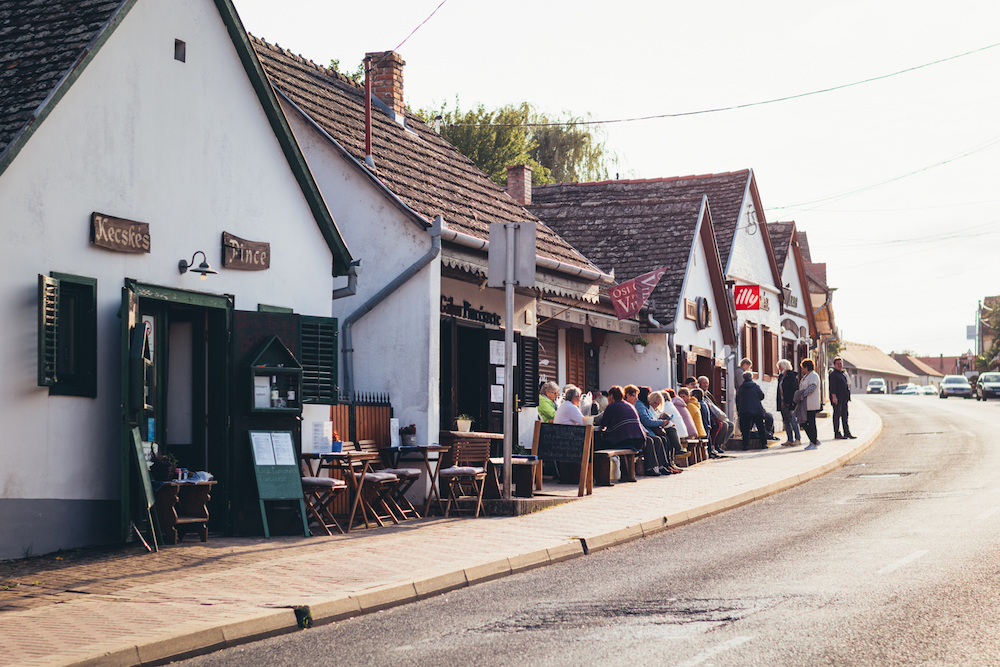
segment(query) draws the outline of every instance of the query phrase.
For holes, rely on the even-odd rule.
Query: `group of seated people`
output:
[[[674,455],[687,452],[682,443],[683,438],[709,438],[709,455],[713,458],[721,457],[734,428],[708,390],[709,382],[707,377],[696,378],[690,377],[676,392],[670,388],[655,392],[648,386],[639,387],[631,384],[621,387],[616,385],[594,398],[592,411],[597,415],[596,421],[602,428],[602,442],[604,446],[642,451],[646,476],[658,476],[684,472],[674,462]],[[540,419],[559,424],[584,424],[581,408],[582,391],[574,385],[566,385],[560,403],[558,386],[553,381],[542,384],[540,403],[538,410]]]

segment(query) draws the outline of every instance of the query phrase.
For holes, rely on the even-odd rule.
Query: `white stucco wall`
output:
[[[137,4],[0,178],[0,313],[0,362],[8,375],[0,402],[3,435],[0,439],[0,498],[116,499],[119,486],[119,308],[124,278],[175,288],[235,294],[237,309],[255,310],[259,302],[290,307],[298,313],[327,316],[330,310],[331,254],[272,132],[216,8],[211,0],[143,0]],[[37,275],[52,271],[76,274],[98,279],[98,398],[50,397],[46,388],[36,387]],[[126,255],[89,245],[90,216],[94,212],[150,223],[151,253]],[[255,273],[221,268],[221,232],[271,244],[271,269]],[[177,263],[205,250],[209,262],[221,272],[202,283],[195,274],[179,275]],[[174,39],[187,42],[187,63],[174,60]]]
[[[440,297],[440,260],[439,256],[353,325],[354,389],[359,392],[384,392],[389,394],[396,416],[402,424],[417,424],[417,442],[424,444],[436,442],[439,420],[440,327],[438,314]],[[332,312],[343,328],[344,321],[431,249],[432,237],[391,202],[381,190],[293,108],[282,101],[283,107],[323,195],[354,258],[362,261],[356,295],[333,301]],[[347,286],[347,278],[337,278],[335,287]],[[344,357],[341,353],[341,387],[343,381]]]
[[[691,345],[715,351],[716,358],[722,358],[724,347],[720,317],[726,313],[726,305],[717,303],[708,266],[708,251],[699,232],[693,245],[675,317],[675,345],[681,345],[685,350],[689,350]],[[698,330],[696,321],[685,318],[684,307],[684,299],[695,301],[699,296],[708,299],[712,312],[712,324],[704,329]]]

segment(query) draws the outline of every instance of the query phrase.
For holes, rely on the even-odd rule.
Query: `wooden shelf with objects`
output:
[[[261,413],[299,415],[302,411],[302,368],[300,364],[277,336],[272,336],[263,345],[260,351],[251,361],[250,368],[249,398],[252,413]]]

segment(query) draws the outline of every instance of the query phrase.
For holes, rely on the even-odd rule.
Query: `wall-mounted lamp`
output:
[[[217,271],[211,268],[207,261],[207,257],[203,251],[196,251],[192,257],[191,261],[180,260],[178,266],[180,274],[185,274],[189,269],[191,272],[200,274],[200,279],[203,281],[207,280],[207,274],[218,274]],[[195,257],[200,254],[204,259],[196,268],[192,268]]]

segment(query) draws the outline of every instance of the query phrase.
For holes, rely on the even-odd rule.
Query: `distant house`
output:
[[[801,255],[803,259],[818,340],[815,355],[818,369],[830,367],[832,360],[828,357],[827,348],[829,343],[840,340],[840,333],[836,324],[833,306],[833,293],[836,289],[829,287],[827,280],[827,264],[813,261],[806,232],[799,231],[797,235]],[[821,385],[824,394],[828,393],[824,376]]]
[[[850,377],[852,393],[865,393],[868,381],[874,378],[881,378],[886,381],[889,393],[900,384],[916,383],[920,378],[890,356],[874,346],[850,342],[846,342],[838,355],[843,359],[845,369]],[[820,373],[826,381],[826,373]]]
[[[944,375],[964,375],[968,377],[975,373],[975,355],[971,350],[961,355],[953,356],[940,355],[936,357],[930,356],[915,357],[920,361],[935,371]]]
[[[917,378],[917,382],[923,385],[930,385],[939,386],[941,380],[945,374],[938,371],[914,356],[903,354],[891,354],[891,357],[910,372],[913,376]]]
[[[766,392],[765,404],[775,413],[776,382],[783,296],[781,278],[773,252],[753,171],[748,169],[729,173],[642,180],[536,186],[536,203],[557,203],[561,199],[574,200],[573,191],[602,187],[607,201],[635,202],[641,214],[643,201],[685,200],[696,203],[707,197],[723,275],[738,286],[759,286],[759,300],[749,310],[736,310],[734,315],[735,343],[724,350],[717,349],[711,354],[723,356],[727,386],[724,391],[717,387],[712,389],[727,396],[727,412],[734,415],[735,373],[742,356],[752,359],[754,373]],[[625,208],[615,218],[616,226],[608,225],[586,245],[590,247],[612,244],[632,236],[652,242],[659,235],[671,235],[671,226],[645,228],[629,222],[629,209]],[[684,357],[694,352],[694,371],[698,370],[697,357],[705,353],[689,342],[684,348],[671,350],[671,363],[684,365],[684,371],[675,373],[675,377],[687,375],[690,364]],[[557,230],[561,229],[558,217],[545,217]],[[629,270],[641,274],[637,265]]]
[[[607,336],[601,363],[601,378],[605,385],[634,383],[658,388],[675,387],[687,377],[705,375],[711,379],[713,390],[721,402],[727,389],[725,350],[734,348],[735,336],[708,198],[662,198],[644,182],[610,181],[604,182],[535,186],[529,209],[604,271],[613,272],[620,283],[656,269],[667,269],[648,300],[642,335],[651,341],[642,355],[635,354],[623,335]]]

